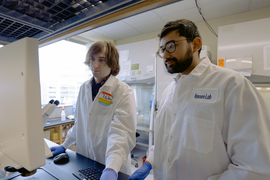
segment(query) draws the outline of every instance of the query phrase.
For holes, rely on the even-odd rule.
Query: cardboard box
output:
[[[50,135],[50,140],[53,141],[58,141],[59,140],[58,135],[58,133],[56,132],[51,132]]]
[[[50,139],[50,130],[45,130],[44,133],[44,138],[48,139],[49,141]]]

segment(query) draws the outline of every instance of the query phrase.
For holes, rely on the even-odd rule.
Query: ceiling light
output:
[[[99,1],[99,3],[102,3],[102,1]]]
[[[256,87],[257,90],[261,90],[263,88],[260,87]]]

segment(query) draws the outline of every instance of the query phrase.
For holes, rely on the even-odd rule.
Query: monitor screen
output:
[[[0,168],[11,166],[17,169],[24,168],[30,171],[34,170],[44,165],[46,157],[52,156],[48,147],[44,141],[40,91],[39,67],[38,52],[38,40],[33,38],[24,38],[0,48],[0,97],[1,101],[0,112]]]

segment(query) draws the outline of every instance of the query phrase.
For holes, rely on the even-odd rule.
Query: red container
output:
[[[146,160],[146,156],[145,156],[143,157],[142,158],[144,164]]]

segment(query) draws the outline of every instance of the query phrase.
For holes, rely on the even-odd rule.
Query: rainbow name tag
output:
[[[99,96],[98,99],[99,103],[106,106],[110,105],[112,101],[113,96],[111,96],[113,95],[103,91]]]

